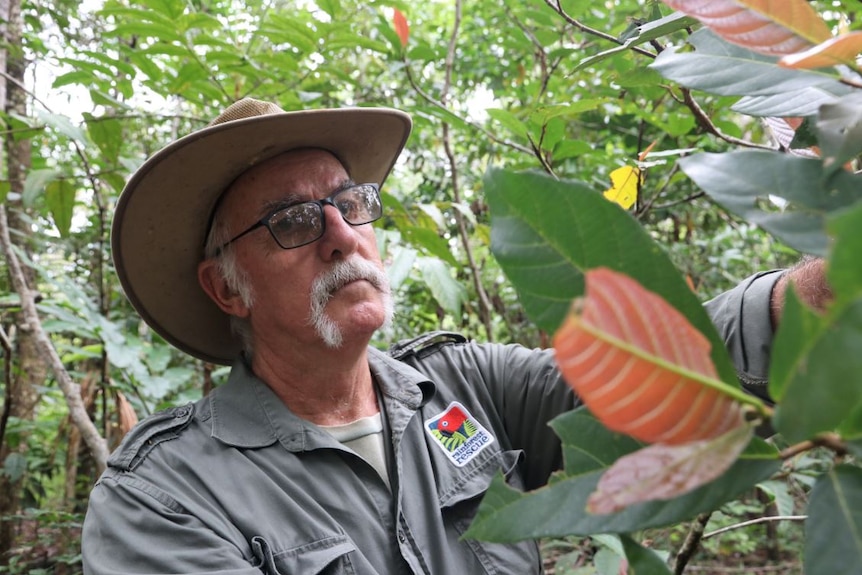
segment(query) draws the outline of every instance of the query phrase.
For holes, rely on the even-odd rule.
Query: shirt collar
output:
[[[242,359],[237,359],[232,366],[228,382],[214,391],[208,399],[212,422],[212,437],[227,445],[243,448],[262,448],[279,441],[290,451],[300,451],[312,448],[322,438],[329,438],[329,434],[323,434],[316,426],[293,414],[271,389],[252,372],[248,364]],[[389,410],[390,400],[412,411],[424,405],[433,397],[435,390],[434,384],[418,371],[374,348],[368,347],[368,362]]]

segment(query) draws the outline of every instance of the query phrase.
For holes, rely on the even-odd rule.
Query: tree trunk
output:
[[[37,342],[29,323],[16,316],[13,320],[18,329],[11,343],[13,367],[11,380],[6,382],[7,403],[10,417],[22,421],[33,420],[40,397],[39,386],[44,385],[47,374],[47,367],[40,355]],[[26,65],[21,47],[23,42],[23,24],[20,0],[1,0],[0,12],[5,20],[4,44],[7,48],[3,55],[2,67],[7,79],[0,95],[0,103],[7,112],[26,116],[26,94],[22,88]],[[0,516],[4,519],[0,524],[0,561],[8,560],[9,551],[15,547],[15,540],[20,522],[9,518],[19,512],[23,476],[13,481],[5,476],[0,481]],[[3,147],[6,158],[6,172],[10,187],[10,198],[20,197],[27,171],[30,165],[30,143],[27,139],[17,140],[7,136]],[[7,200],[10,228],[18,231],[23,239],[17,243],[25,249],[28,244],[29,228],[18,216],[20,207]],[[26,456],[27,443],[24,434],[18,434],[14,443],[10,444],[8,429],[0,450],[0,461],[6,461],[7,456],[13,451]],[[29,286],[35,285],[32,270],[25,268],[25,280]]]

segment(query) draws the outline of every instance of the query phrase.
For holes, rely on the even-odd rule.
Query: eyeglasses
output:
[[[304,202],[277,209],[260,220],[219,247],[216,253],[220,254],[230,244],[260,227],[266,227],[279,246],[284,249],[294,249],[311,243],[322,237],[325,231],[324,205],[330,205],[336,208],[348,224],[357,226],[374,222],[382,216],[382,204],[379,194],[379,184],[367,183],[355,185],[342,189],[323,199]]]

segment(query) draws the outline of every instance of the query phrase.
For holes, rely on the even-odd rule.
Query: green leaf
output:
[[[789,69],[778,66],[776,58],[761,55],[724,41],[704,27],[694,33],[688,41],[697,48],[694,52],[682,53],[673,48],[665,49],[650,66],[666,78],[673,80],[686,87],[721,95],[760,96],[780,94],[787,98],[794,97],[797,91],[818,87],[827,90],[835,89],[841,83],[833,76],[815,71]]]
[[[862,183],[862,177],[842,172],[825,181],[822,161],[766,151],[754,150],[721,154],[703,153],[681,159],[678,164],[692,180],[716,201],[732,212],[763,228],[790,246],[804,252],[822,255],[826,253],[829,243],[826,233],[826,215],[852,204],[860,199],[859,188]],[[789,204],[782,212],[771,202],[770,195],[785,199]]]
[[[28,172],[26,176],[22,193],[22,202],[25,207],[32,207],[38,197],[40,197],[50,182],[62,177],[62,172],[57,169],[39,169]]]
[[[639,544],[628,535],[622,535],[621,539],[625,553],[629,566],[629,573],[633,573],[637,575],[670,575],[671,573],[662,557],[652,549],[645,548]]]
[[[859,255],[862,251],[862,236],[859,232],[862,227],[862,201],[851,208],[830,216],[827,225],[829,231],[834,238],[834,243],[827,270],[828,281],[833,291],[838,305],[853,300],[862,295],[862,268],[859,264]]]
[[[5,203],[7,199],[8,195],[11,190],[11,183],[7,180],[0,180],[0,204]]]
[[[14,483],[23,477],[27,470],[27,458],[19,452],[13,452],[6,456],[6,458],[3,462],[2,474],[8,478],[10,483]]]
[[[675,12],[666,17],[643,24],[637,27],[636,34],[629,37],[621,45],[599,53],[581,60],[574,69],[576,71],[599,62],[618,53],[628,51],[630,47],[663,37],[671,33],[692,26],[698,21],[679,12]]]
[[[525,309],[539,327],[549,332],[556,331],[574,298],[584,293],[583,271],[602,266],[627,274],[674,305],[712,342],[712,358],[724,382],[736,382],[735,370],[730,364],[725,347],[701,305],[667,255],[650,237],[643,227],[626,212],[583,183],[575,181],[558,181],[539,173],[517,173],[491,168],[486,174],[484,182],[492,219],[492,251],[509,279],[515,285]]]
[[[819,118],[816,123],[819,141],[823,159],[825,176],[828,176],[844,168],[844,164],[856,157],[862,152],[862,92],[857,91],[834,103],[824,104],[820,110]]]
[[[606,468],[619,458],[639,449],[644,445],[627,435],[609,431],[583,406],[552,419],[549,424],[562,441],[565,475],[578,475]]]
[[[776,429],[789,441],[794,442],[808,439],[821,432],[834,430],[856,409],[862,404],[862,386],[859,381],[862,370],[862,356],[859,352],[862,347],[862,297],[847,305],[834,308],[820,324],[793,338],[805,341],[801,346],[797,341],[793,348],[802,348],[802,353],[793,358],[791,364],[794,368],[787,383],[782,384],[783,396],[776,408],[773,423]],[[787,355],[779,348],[773,362],[787,361]],[[776,347],[783,343],[776,338]]]
[[[488,108],[486,111],[490,117],[501,124],[513,134],[521,138],[525,138],[528,132],[527,126],[512,113],[506,110],[495,108]]]
[[[123,136],[122,123],[118,118],[107,116],[97,118],[88,113],[83,115],[86,122],[87,130],[92,140],[98,147],[104,157],[108,162],[113,163],[118,159],[120,150],[123,144]]]
[[[499,542],[509,542],[548,536],[587,535],[598,533],[623,533],[680,522],[731,500],[757,483],[769,477],[781,467],[776,450],[756,437],[737,462],[720,478],[687,494],[669,501],[657,501],[638,504],[618,513],[606,515],[593,515],[585,512],[587,496],[594,491],[603,469],[576,475],[561,473],[547,486],[528,493],[523,493],[508,486],[502,475],[498,475],[493,481],[480,506],[478,514],[464,537]],[[604,443],[610,443],[610,437],[593,437],[589,449],[600,452]]]
[[[734,111],[751,116],[768,117],[814,116],[822,105],[837,101],[841,96],[852,93],[854,89],[846,84],[829,84],[820,86],[803,88],[790,92],[761,96],[747,96],[740,98],[730,109]]]
[[[444,261],[453,267],[458,265],[449,248],[447,241],[439,235],[437,231],[431,229],[413,226],[399,226],[399,229],[406,240],[414,246],[419,248],[431,255]]]
[[[71,226],[74,208],[76,192],[76,187],[74,182],[64,179],[58,179],[49,183],[46,188],[46,203],[61,237],[68,237]]]
[[[804,567],[806,575],[850,575],[858,573],[862,560],[862,468],[840,465],[820,477],[812,490],[808,507],[808,517],[805,523],[806,539],[804,553]]]
[[[798,297],[793,289],[787,289],[785,301],[781,316],[781,321],[776,331],[772,346],[769,371],[769,395],[774,401],[781,402],[791,379],[793,378],[799,362],[802,361],[817,333],[823,329],[823,321],[817,314],[800,303]]]
[[[436,258],[421,257],[417,259],[417,264],[421,272],[423,280],[428,286],[434,298],[447,313],[457,318],[461,316],[461,308],[466,298],[466,289],[452,277],[450,269],[444,262]]]
[[[78,127],[72,124],[69,118],[65,116],[51,113],[38,109],[37,114],[41,120],[58,132],[80,143],[86,143],[86,138],[84,132]]]

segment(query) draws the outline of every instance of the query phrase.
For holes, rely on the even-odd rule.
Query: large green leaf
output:
[[[862,348],[862,297],[854,302],[831,314],[827,319],[801,334],[796,334],[793,338],[801,338],[806,344],[793,346],[803,351],[793,359],[793,369],[787,382],[782,384],[783,394],[772,421],[776,429],[790,441],[799,441],[813,437],[816,433],[833,430],[862,403],[862,356],[859,352]],[[787,361],[781,347],[785,341],[776,339],[775,362]]]
[[[723,154],[703,153],[681,159],[679,163],[684,172],[702,189],[716,201],[732,212],[762,227],[790,246],[807,253],[825,255],[829,242],[826,233],[826,215],[851,205],[860,199],[859,189],[862,184],[862,177],[840,172],[827,180],[822,161],[759,150],[751,150]],[[789,204],[781,212],[770,200],[771,196],[781,198]]]
[[[464,286],[452,277],[451,268],[440,259],[428,257],[421,257],[416,260],[424,281],[439,304],[445,311],[455,317],[460,317],[462,305],[467,296]]]
[[[730,109],[743,114],[762,117],[772,116],[776,117],[809,116],[815,115],[822,105],[836,102],[843,96],[854,92],[853,88],[845,84],[831,84],[814,86],[800,89],[793,92],[759,96],[747,96],[740,98]]]
[[[477,517],[465,536],[484,540],[504,542],[547,536],[588,535],[599,533],[625,533],[647,528],[675,523],[716,507],[732,499],[778,470],[780,466],[776,450],[756,437],[737,462],[723,475],[714,481],[687,494],[668,501],[656,501],[634,505],[621,512],[607,515],[591,515],[586,512],[587,497],[594,491],[600,476],[608,466],[608,453],[616,454],[638,448],[637,443],[593,424],[590,417],[580,409],[558,417],[552,424],[561,437],[567,458],[565,470],[555,475],[549,485],[528,493],[522,493],[507,486],[502,476],[495,478],[481,505]]]
[[[47,184],[45,199],[53,220],[62,238],[63,237],[68,237],[71,226],[74,208],[76,192],[76,188],[74,183],[66,179],[58,179]]]
[[[858,231],[862,225],[862,203],[830,220],[830,229],[836,238],[829,268],[829,280],[837,298],[825,316],[821,316],[801,306],[792,293],[788,295],[781,323],[774,343],[770,368],[770,394],[778,401],[773,424],[788,440],[797,441],[812,437],[817,433],[842,427],[853,432],[854,426],[847,420],[862,409],[862,338],[862,272],[858,257],[862,239]]]
[[[681,52],[672,48],[664,50],[650,66],[667,78],[687,87],[721,95],[756,96],[780,94],[788,98],[795,97],[799,91],[804,93],[814,86],[831,91],[841,84],[834,76],[816,71],[800,70],[778,67],[776,58],[761,55],[724,41],[708,30],[702,29],[694,33],[689,41],[697,49],[693,52]]]
[[[621,540],[629,566],[629,572],[639,575],[670,575],[671,572],[662,558],[656,551],[642,546],[629,536],[623,535]]]
[[[804,553],[804,566],[806,575],[856,575],[862,565],[862,469],[842,464],[819,478],[812,491],[808,507],[808,517],[805,523],[806,538]]]
[[[666,254],[650,237],[643,227],[626,212],[583,183],[574,181],[559,181],[538,173],[516,173],[492,168],[485,175],[485,189],[491,209],[492,225],[492,250],[508,277],[515,286],[529,315],[543,330],[555,331],[567,312],[572,299],[583,294],[584,286],[582,272],[593,267],[605,266],[633,277],[645,287],[663,297],[683,313],[696,328],[712,341],[712,357],[724,382],[736,382],[736,377],[723,344],[702,307]]]
[[[837,102],[826,104],[821,108],[819,117],[817,121],[818,141],[821,149],[826,174],[830,175],[838,170],[844,169],[844,164],[862,153],[862,92],[857,91],[843,98]]]

